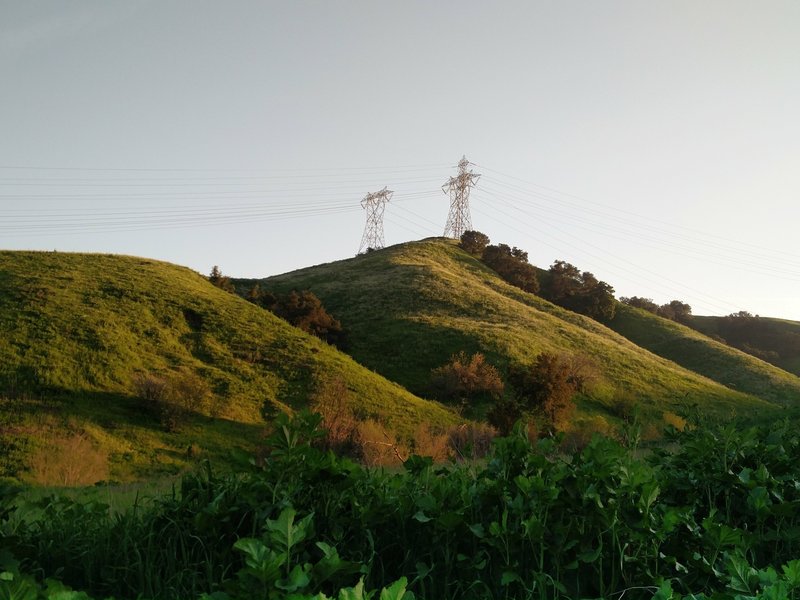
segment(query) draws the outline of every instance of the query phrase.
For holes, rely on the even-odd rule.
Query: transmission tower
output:
[[[470,189],[475,186],[480,175],[466,170],[470,163],[463,155],[458,164],[459,171],[457,176],[451,178],[442,188],[444,192],[450,195],[450,209],[444,233],[444,237],[459,239],[464,232],[472,228],[468,201]]]
[[[358,254],[371,249],[378,249],[384,247],[383,216],[386,204],[394,194],[385,187],[381,190],[367,194],[361,202],[362,207],[367,211],[367,219],[365,228]]]

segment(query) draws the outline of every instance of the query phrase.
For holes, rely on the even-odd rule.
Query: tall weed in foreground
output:
[[[495,441],[487,460],[436,466],[430,458],[410,456],[401,471],[366,468],[317,447],[320,417],[302,412],[294,419],[279,417],[263,461],[245,458],[239,474],[220,477],[208,471],[185,477],[180,489],[115,516],[103,505],[50,497],[36,505],[39,515],[20,521],[3,517],[3,544],[40,583],[50,576],[96,597],[241,599],[248,598],[368,598],[366,590],[384,588],[380,598],[417,596],[428,600],[562,598],[800,598],[800,469],[800,440],[792,427],[782,423],[769,429],[701,428],[670,432],[671,451],[658,451],[643,461],[615,441],[597,437],[566,454],[556,439],[532,440],[522,425]]]

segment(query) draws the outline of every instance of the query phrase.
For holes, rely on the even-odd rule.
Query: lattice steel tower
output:
[[[451,178],[442,188],[444,192],[450,195],[450,209],[444,233],[444,237],[459,239],[464,232],[472,228],[468,201],[470,189],[475,186],[480,175],[466,170],[470,164],[464,155],[458,165],[459,172],[457,176]]]
[[[366,224],[358,254],[366,250],[383,248],[385,244],[384,238],[383,221],[383,216],[386,204],[394,194],[385,187],[381,190],[367,194],[361,202],[362,207],[367,211],[367,219]]]

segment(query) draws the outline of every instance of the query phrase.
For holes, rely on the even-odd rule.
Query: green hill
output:
[[[722,317],[694,316],[688,326],[709,336],[714,337],[743,351],[752,354],[800,377],[800,322],[741,314],[736,316]]]
[[[621,304],[614,319],[609,323],[609,327],[643,348],[672,361],[688,369],[706,376],[730,388],[754,395],[778,404],[789,406],[800,406],[800,378],[746,353],[724,344],[688,327],[640,309]],[[708,317],[693,317],[692,321],[703,321]]]
[[[643,349],[599,323],[563,309],[505,283],[495,273],[458,248],[456,242],[437,238],[403,244],[346,260],[308,268],[258,281],[262,287],[282,294],[292,289],[311,289],[349,332],[350,354],[361,363],[422,396],[429,392],[431,369],[444,364],[455,351],[483,352],[491,363],[503,368],[513,363],[529,363],[539,352],[548,351],[590,357],[602,374],[602,381],[581,403],[583,417],[608,418],[619,399],[633,399],[652,414],[682,410],[696,404],[714,416],[774,407],[767,399],[724,386]],[[238,280],[239,291],[246,291],[256,280]]]
[[[59,468],[64,483],[106,478],[121,479],[176,472],[197,456],[223,462],[232,447],[254,448],[263,433],[266,417],[283,407],[303,407],[311,390],[322,380],[337,377],[346,383],[352,408],[361,416],[376,418],[401,435],[409,435],[420,421],[438,424],[455,423],[456,417],[439,405],[422,400],[355,363],[351,358],[234,295],[221,291],[187,268],[141,258],[103,255],[20,252],[0,252],[0,474],[35,478],[37,468],[53,471],[53,458],[75,456]],[[135,384],[136,380],[186,373],[189,383],[210,389],[210,401],[176,432],[168,433],[148,411]]]

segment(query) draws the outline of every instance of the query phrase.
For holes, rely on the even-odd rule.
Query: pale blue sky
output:
[[[472,224],[494,240],[523,247],[539,267],[563,258],[611,283],[619,294],[688,301],[696,314],[725,314],[738,310],[800,320],[800,168],[800,2],[740,1],[361,2],[51,1],[0,1],[0,231],[0,247],[128,253],[172,261],[207,273],[214,263],[231,275],[257,277],[354,255],[365,224],[360,199],[386,185],[396,193],[386,211],[385,230],[387,244],[443,233],[449,202],[440,189],[464,153],[482,176],[472,196]]]

